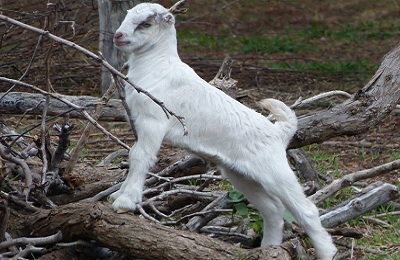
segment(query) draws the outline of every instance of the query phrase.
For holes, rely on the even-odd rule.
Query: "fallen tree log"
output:
[[[24,215],[15,212],[10,221],[10,230],[17,230],[19,236],[47,236],[61,230],[64,241],[71,241],[81,239],[95,240],[102,245],[114,250],[126,253],[141,259],[249,259],[292,259],[293,255],[290,243],[280,246],[276,246],[265,249],[256,249],[246,250],[222,241],[218,241],[205,235],[175,229],[148,221],[132,214],[115,214],[109,206],[102,203],[73,203],[50,210],[38,210],[35,214]]]
[[[374,183],[369,186],[360,194],[354,198],[352,198],[348,201],[344,202],[340,205],[320,217],[323,226],[328,227],[334,227],[344,223],[374,209],[383,204],[396,199],[400,197],[399,189],[395,186],[391,184],[385,183]]]
[[[17,114],[21,115],[24,114],[41,115],[43,112],[45,97],[41,94],[37,94],[21,92],[12,92],[8,93],[0,93],[0,114]],[[100,116],[100,120],[107,121],[126,121],[126,115],[125,110],[120,100],[115,99],[111,99],[104,107],[103,111]],[[77,106],[84,107],[86,111],[91,114],[95,111],[96,104],[100,102],[100,98],[89,96],[75,96],[59,95]],[[71,109],[68,105],[57,99],[50,97],[50,103],[47,112],[48,115],[53,116],[67,112]],[[69,112],[69,117],[81,118],[85,117],[78,111],[73,110]]]
[[[396,106],[400,100],[400,75],[399,71],[400,63],[400,45],[398,45],[386,55],[377,71],[370,81],[361,89],[350,98],[342,103],[327,110],[308,114],[299,118],[299,128],[297,132],[289,145],[289,148],[298,148],[313,143],[318,143],[329,139],[336,136],[362,134],[383,120]]]
[[[348,174],[339,179],[334,180],[333,182],[326,186],[322,189],[318,190],[316,193],[308,198],[316,204],[317,204],[333,195],[336,192],[340,190],[345,187],[351,186],[354,182],[367,179],[367,178],[371,178],[387,173],[391,172],[393,170],[400,168],[400,159],[388,163],[373,167],[373,168],[363,170]]]

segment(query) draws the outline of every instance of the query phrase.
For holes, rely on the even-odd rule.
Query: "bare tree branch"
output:
[[[111,72],[113,76],[118,77],[122,79],[134,88],[138,93],[142,93],[149,97],[152,101],[159,105],[161,109],[165,112],[167,117],[170,115],[176,118],[180,122],[182,126],[184,131],[184,135],[188,134],[187,133],[187,128],[184,122],[184,118],[176,114],[164,106],[163,102],[154,97],[154,96],[145,90],[137,86],[127,77],[123,74],[114,68],[106,61],[102,57],[97,55],[78,45],[77,44],[54,35],[48,32],[32,26],[23,23],[4,15],[0,14],[0,19],[6,22],[11,23],[20,27],[36,33],[52,40],[68,46],[77,50],[83,53],[97,62],[101,64],[105,67]],[[2,80],[6,81],[4,77],[0,77],[0,81]]]
[[[308,198],[316,204],[328,198],[333,194],[343,188],[351,185],[355,182],[361,180],[378,176],[379,175],[387,173],[395,169],[400,169],[400,159],[385,164],[368,169],[363,170],[350,174],[346,175],[339,179],[335,180],[330,184],[322,189],[318,191],[313,195]]]
[[[88,139],[89,134],[92,132],[94,125],[90,123],[88,123],[85,127],[82,134],[72,152],[69,160],[64,170],[65,174],[71,173],[73,169],[78,160],[80,154],[86,143]],[[93,119],[97,121],[99,118],[102,112],[104,107],[107,103],[114,93],[116,86],[116,84],[114,80],[108,89],[101,98],[99,103],[97,104],[96,105],[95,111],[92,115]]]
[[[240,257],[244,259],[269,259],[273,257],[277,259],[292,259],[290,255],[292,248],[290,242],[280,246],[271,247],[264,249],[259,248],[250,250],[243,249],[222,241],[216,243],[215,239],[204,235],[175,229],[150,222],[138,216],[130,214],[117,214],[107,205],[100,203],[73,203],[51,210],[41,210],[34,214],[27,216],[18,216],[12,219],[12,224],[17,226],[23,236],[27,230],[31,235],[40,236],[45,236],[57,230],[61,230],[64,238],[68,240],[74,240],[84,237],[88,239],[95,240],[113,250],[121,251],[140,259],[196,259],[236,259]]]
[[[300,116],[298,122],[299,128],[297,132],[289,145],[289,148],[295,148],[302,147],[309,144],[321,142],[336,136],[357,134],[365,132],[383,120],[396,106],[400,99],[400,75],[397,70],[400,66],[400,44],[389,52],[384,58],[376,73],[370,81],[361,89],[350,98],[344,102],[333,107],[325,111],[321,111]]]
[[[0,243],[0,249],[8,248],[8,247],[16,245],[26,245],[30,244],[35,245],[41,245],[59,242],[60,241],[62,240],[62,234],[59,230],[56,234],[45,237],[41,237],[33,238],[23,237],[14,239]]]
[[[41,89],[37,87],[30,84],[2,77],[0,77],[0,81],[10,82],[11,83],[21,85],[21,86],[30,88],[44,95],[48,95],[59,100],[78,111],[90,122],[93,124],[101,131],[107,136],[111,139],[117,142],[118,144],[127,149],[131,148],[116,137],[110,133],[95,120],[91,117],[85,109],[81,107],[74,104],[68,100],[64,98],[63,97],[63,96],[56,93],[52,93],[44,91]]]
[[[332,227],[337,226],[346,222],[374,209],[383,204],[389,201],[399,198],[400,194],[399,189],[395,186],[390,184],[384,183],[380,185],[378,184],[373,184],[365,189],[366,191],[362,194],[353,198],[334,209],[325,214],[320,217],[322,225],[326,227]]]
[[[12,92],[4,95],[0,102],[0,114],[31,114],[38,115],[42,113],[44,99],[42,94],[19,92]],[[114,99],[110,99],[104,107],[99,119],[101,121],[126,121],[126,113],[120,100]],[[70,118],[86,118],[79,111],[71,110],[69,106],[61,101],[50,96],[51,99],[48,108],[48,115],[55,116],[59,116],[59,115],[67,112]],[[99,98],[90,96],[72,96],[59,94],[60,97],[76,105],[85,109],[90,114],[94,113],[96,105],[101,101]]]
[[[344,91],[334,90],[336,91],[331,91],[319,94],[312,97],[308,98],[304,100],[301,98],[298,99],[294,104],[290,106],[293,109],[303,107],[321,99],[322,99],[334,96],[343,96],[347,98],[351,98],[352,96],[352,95]]]
[[[31,189],[32,183],[32,173],[25,160],[17,158],[11,154],[9,148],[4,147],[3,144],[0,144],[0,156],[4,159],[14,163],[20,166],[22,169],[24,173],[25,182],[25,186],[28,188],[24,190],[24,195],[27,195],[29,192],[30,187]]]
[[[187,9],[181,9],[181,7],[188,1],[186,0],[181,0],[177,2],[176,2],[173,6],[169,8],[169,12],[174,13],[186,13]]]

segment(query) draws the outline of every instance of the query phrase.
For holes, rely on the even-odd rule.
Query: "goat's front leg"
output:
[[[157,132],[153,130],[158,128],[149,128],[149,131],[140,135],[138,134],[138,140],[130,150],[129,155],[129,162],[130,166],[128,175],[121,187],[120,190],[114,193],[110,197],[111,201],[113,201],[112,207],[116,212],[120,213],[128,211],[135,211],[137,207],[136,205],[142,202],[142,195],[147,172],[155,164],[157,157],[157,153],[161,145],[164,134],[162,132],[164,131]]]

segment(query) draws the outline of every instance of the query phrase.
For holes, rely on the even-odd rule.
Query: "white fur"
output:
[[[184,137],[184,130],[175,117],[167,118],[163,110],[144,94],[138,93],[128,84],[125,88],[127,101],[133,117],[138,139],[129,154],[130,166],[129,173],[120,190],[111,195],[113,209],[117,211],[136,210],[136,204],[141,203],[143,186],[148,169],[155,163],[157,154],[162,142],[185,148],[190,151],[218,164],[224,174],[238,190],[242,192],[259,210],[264,220],[264,235],[261,246],[278,245],[282,242],[283,216],[285,208],[289,210],[313,240],[319,259],[332,259],[337,251],[330,236],[321,225],[316,206],[306,198],[298,182],[287,161],[286,148],[297,128],[297,120],[294,112],[280,101],[268,99],[262,101],[261,105],[269,109],[278,121],[273,124],[263,116],[238,102],[204,81],[186,64],[181,61],[177,52],[176,34],[173,15],[160,5],[147,3],[138,5],[129,11],[125,19],[116,33],[115,44],[121,49],[130,53],[128,78],[133,82],[153,95],[164,103],[166,107],[185,119],[189,134]],[[144,20],[148,24],[141,24]]]

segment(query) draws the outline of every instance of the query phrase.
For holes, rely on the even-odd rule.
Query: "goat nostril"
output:
[[[115,39],[119,39],[123,37],[123,33],[119,32],[117,32],[114,37]]]

